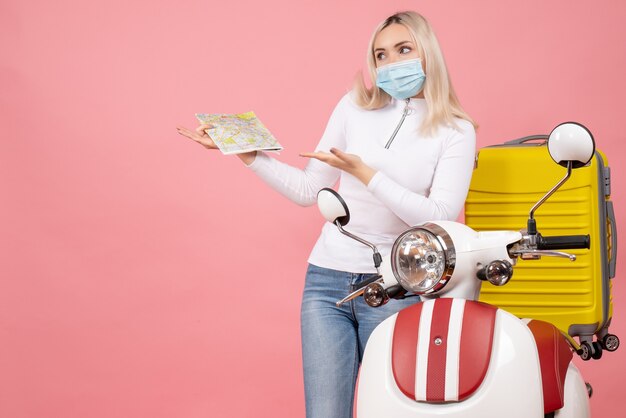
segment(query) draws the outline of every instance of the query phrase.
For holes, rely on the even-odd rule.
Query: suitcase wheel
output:
[[[617,350],[620,344],[619,338],[615,335],[613,334],[608,334],[602,339],[601,343],[603,348],[611,352]]]
[[[592,358],[596,360],[601,359],[603,350],[601,344],[598,342],[593,342],[592,345],[593,351],[591,355]]]
[[[583,342],[580,344],[580,348],[577,352],[581,358],[582,360],[587,361],[591,359],[592,357],[593,349],[591,345],[587,342]]]

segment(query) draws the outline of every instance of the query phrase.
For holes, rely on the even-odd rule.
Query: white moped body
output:
[[[496,418],[586,418],[590,416],[588,387],[572,361],[572,349],[581,354],[585,352],[570,337],[566,340],[553,325],[539,321],[523,320],[493,306],[476,302],[483,280],[501,287],[511,278],[517,257],[536,259],[542,256],[566,257],[574,262],[576,256],[553,250],[563,248],[589,248],[589,236],[565,236],[543,237],[537,230],[533,212],[568,179],[573,169],[587,164],[593,155],[593,139],[587,129],[573,122],[556,126],[550,136],[548,147],[555,162],[567,167],[567,175],[531,209],[526,232],[505,231],[477,232],[463,224],[446,221],[430,222],[411,228],[397,238],[390,255],[383,259],[374,245],[342,229],[349,221],[349,210],[342,198],[331,189],[322,189],[317,197],[322,214],[344,234],[372,248],[378,276],[337,303],[339,305],[361,295],[371,307],[380,306],[393,297],[403,297],[404,291],[421,295],[422,301],[386,319],[373,331],[366,346],[357,384],[356,399],[356,418],[429,418],[433,417]]]
[[[507,245],[520,239],[520,233],[507,231],[479,233],[462,224],[442,221],[434,223],[445,229],[454,241],[457,263],[453,277],[443,292],[434,299],[424,295],[419,320],[414,324],[416,331],[415,347],[410,344],[395,348],[396,352],[415,353],[415,361],[406,362],[409,367],[415,367],[414,389],[409,396],[401,389],[392,366],[394,351],[394,334],[399,313],[388,318],[373,331],[365,350],[358,382],[356,404],[357,418],[483,417],[532,418],[544,418],[544,392],[542,384],[542,373],[536,340],[526,322],[502,310],[493,308],[495,312],[495,322],[480,324],[479,330],[492,326],[493,330],[484,378],[474,383],[478,388],[460,400],[459,381],[465,367],[473,367],[469,362],[485,360],[464,357],[464,350],[472,349],[464,341],[463,327],[482,319],[469,317],[464,305],[475,303],[481,283],[472,276],[476,265],[496,259],[508,258]],[[563,386],[557,390],[562,391],[564,407],[555,412],[555,417],[582,418],[590,416],[587,387],[574,363],[568,364]],[[446,335],[430,332],[437,325],[432,322],[442,319],[433,315],[434,306],[445,298],[451,298],[452,304],[449,315]],[[385,259],[381,270],[386,288],[397,283]],[[446,345],[445,359],[437,363],[428,353],[442,343]],[[443,387],[444,397],[429,401],[430,385]],[[433,376],[432,367],[440,369]],[[444,384],[440,380],[443,368]],[[481,334],[472,337],[483,339]]]

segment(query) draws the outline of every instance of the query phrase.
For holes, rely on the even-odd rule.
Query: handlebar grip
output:
[[[388,296],[393,299],[404,299],[406,292],[407,294],[406,290],[399,285],[394,285],[385,290],[387,290],[387,292]]]
[[[537,248],[540,250],[555,250],[578,249],[590,249],[590,235],[571,235],[569,236],[553,236],[547,237],[539,236],[537,242]]]

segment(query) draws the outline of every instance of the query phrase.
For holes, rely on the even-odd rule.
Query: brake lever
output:
[[[543,256],[549,256],[554,257],[567,258],[571,261],[576,261],[576,255],[564,252],[547,250],[525,249],[516,250],[510,251],[510,254],[514,256],[518,256],[522,259],[527,260],[535,260],[539,259]]]

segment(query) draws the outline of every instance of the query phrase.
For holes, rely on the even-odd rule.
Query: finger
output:
[[[331,154],[327,152],[321,151],[317,151],[313,152],[301,152],[300,155],[305,156],[313,155],[324,156],[331,156]]]
[[[177,127],[177,130],[179,134],[189,138],[192,139],[194,139],[196,135],[196,134],[183,127]]]
[[[302,155],[311,158],[316,159],[329,165],[333,167],[338,168],[344,170],[347,165],[344,161],[330,154],[322,153],[308,153],[308,155]]]
[[[208,128],[212,125],[208,125],[204,124],[199,126],[194,130],[201,136],[208,135],[206,132],[206,129],[210,129]]]
[[[199,143],[204,144],[204,141],[211,140],[209,136],[199,137],[197,133],[184,129],[179,129],[178,132],[179,134]]]
[[[176,127],[177,131],[181,132],[182,131],[188,131],[188,129],[182,126],[178,125]]]
[[[309,153],[307,154],[301,154],[300,156],[308,158],[316,159],[325,162],[327,162],[328,158],[329,157],[321,155]]]
[[[308,152],[301,152],[303,153],[299,153],[299,156],[303,157],[316,158],[321,155],[321,153],[317,153],[313,152],[314,153]]]
[[[322,152],[318,152],[316,153],[302,153],[301,156],[316,159],[330,165],[334,166],[338,162],[342,162],[331,154],[326,153]]]
[[[330,152],[338,158],[344,161],[347,161],[348,157],[347,154],[338,149],[333,147],[333,148],[330,149]]]

